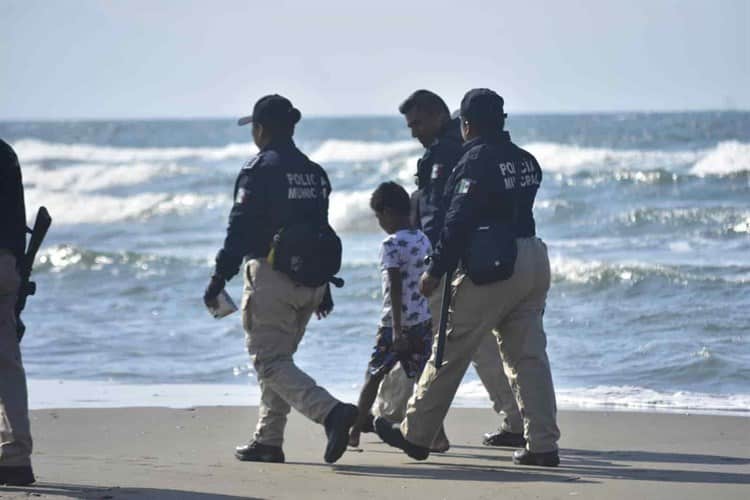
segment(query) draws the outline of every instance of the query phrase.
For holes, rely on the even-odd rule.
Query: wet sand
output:
[[[328,466],[322,458],[325,441],[323,428],[292,412],[284,446],[287,464],[240,463],[232,456],[233,448],[250,438],[258,409],[251,407],[201,407],[193,409],[142,408],[33,410],[32,425],[35,441],[34,467],[38,482],[32,487],[0,487],[0,498],[178,499],[299,498],[309,499],[398,498],[425,499],[539,498],[616,499],[750,499],[750,418],[725,416],[610,412],[560,411],[561,467],[554,469],[512,465],[510,448],[483,448],[480,436],[498,423],[492,411],[481,409],[452,409],[445,424],[453,446],[447,454],[434,454],[425,462],[414,462],[397,450],[379,442],[375,435],[363,435],[362,452],[348,451],[336,465]]]

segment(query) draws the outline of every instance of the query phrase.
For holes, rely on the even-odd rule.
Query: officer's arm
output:
[[[258,228],[264,219],[263,213],[265,190],[261,187],[261,176],[258,172],[258,167],[245,168],[241,172],[236,185],[234,202],[230,212],[226,238],[223,247],[217,254],[216,261],[215,273],[226,280],[231,279],[238,271],[244,257],[250,252],[253,237],[259,233]]]
[[[421,219],[419,207],[420,190],[416,190],[411,194],[410,201],[410,223],[412,227],[418,229],[422,229],[421,224]]]
[[[328,176],[326,172],[321,168],[323,175],[323,179],[324,185],[320,187],[322,191],[324,214],[325,222],[329,223],[328,217],[329,213],[329,206],[330,196],[332,191],[332,187]]]
[[[432,176],[433,190],[433,202],[438,211],[435,214],[435,224],[440,228],[444,226],[445,215],[452,197],[453,192],[448,192],[446,188],[456,165],[458,164],[462,156],[462,149],[449,143],[443,143],[438,145],[434,153],[435,161],[435,165],[439,165],[439,171]]]
[[[483,189],[477,161],[463,159],[456,167],[446,183],[445,200],[449,203],[442,230],[428,269],[428,274],[438,279],[448,271],[455,268],[461,255],[468,244],[469,235],[476,225],[479,217],[479,210]]]
[[[22,174],[17,156],[10,146],[0,140],[0,229],[0,246],[5,247],[19,258],[24,254],[25,250],[26,221]]]

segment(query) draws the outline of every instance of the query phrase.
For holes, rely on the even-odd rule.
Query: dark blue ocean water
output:
[[[546,172],[535,210],[539,235],[549,243],[554,275],[545,320],[554,379],[562,404],[601,404],[743,411],[750,407],[750,112],[566,115],[516,115],[507,122],[514,140],[535,155]],[[222,242],[234,179],[244,160],[254,152],[247,129],[236,127],[232,119],[187,121],[0,122],[0,136],[15,147],[22,163],[29,216],[43,203],[56,219],[34,273],[40,289],[24,315],[30,331],[23,344],[27,371],[31,379],[111,381],[133,384],[254,384],[237,315],[215,322],[203,309],[201,297],[215,253]],[[381,235],[368,208],[369,193],[381,180],[396,179],[411,189],[420,148],[398,117],[304,119],[296,136],[299,146],[328,170],[334,187],[330,217],[344,239],[346,288],[336,293],[336,313],[324,322],[313,321],[297,356],[298,362],[323,384],[354,391],[361,380],[374,335],[380,305],[377,251]],[[482,390],[470,370],[460,393],[481,403]],[[234,279],[229,288],[239,300],[241,283]]]

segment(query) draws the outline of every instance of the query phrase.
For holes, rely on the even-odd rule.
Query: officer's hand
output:
[[[430,275],[426,271],[420,276],[419,288],[420,292],[426,297],[430,297],[438,287],[440,283],[440,280]]]
[[[217,298],[225,286],[225,280],[220,276],[215,274],[212,275],[209,283],[205,290],[203,298],[204,302],[207,307],[214,308],[218,307],[218,303]]]
[[[316,315],[318,320],[325,318],[331,313],[334,307],[333,299],[331,294],[330,285],[326,285],[326,291],[322,301],[318,307],[316,311]]]

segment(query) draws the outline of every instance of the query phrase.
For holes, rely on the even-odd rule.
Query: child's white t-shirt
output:
[[[389,276],[388,269],[399,268],[402,280],[402,312],[401,317],[402,327],[409,327],[431,319],[428,301],[419,291],[419,280],[421,275],[426,268],[425,259],[432,251],[430,241],[424,233],[417,229],[404,229],[390,235],[382,241],[380,252],[380,261],[382,278],[383,308],[380,326],[391,327],[392,323]]]

